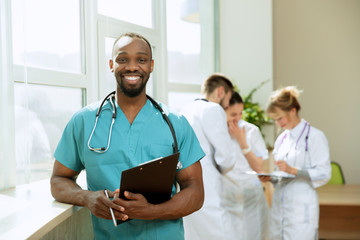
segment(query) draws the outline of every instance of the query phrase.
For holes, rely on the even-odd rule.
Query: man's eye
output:
[[[139,63],[145,63],[146,61],[146,59],[141,58],[137,61],[139,61]]]
[[[119,63],[124,63],[128,60],[125,58],[118,58],[117,61]]]

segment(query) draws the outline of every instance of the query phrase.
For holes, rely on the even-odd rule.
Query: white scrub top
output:
[[[300,170],[306,170],[311,178],[309,179],[297,176],[295,179],[287,181],[283,180],[274,185],[275,189],[273,195],[270,217],[269,239],[300,240],[304,240],[317,239],[319,214],[319,208],[318,197],[315,188],[323,185],[327,183],[331,176],[331,169],[328,142],[323,132],[311,126],[308,135],[308,151],[305,150],[306,146],[306,137],[308,130],[307,126],[305,129],[306,120],[302,120],[296,127],[291,130],[285,130],[277,139],[275,143],[274,153],[274,160],[285,160],[287,164]]]
[[[232,221],[237,232],[237,239],[259,240],[266,239],[268,227],[268,215],[269,209],[267,201],[264,194],[263,187],[257,176],[244,174],[248,171],[253,171],[242,151],[239,144],[236,139],[232,139],[232,147],[231,151],[236,159],[236,163],[233,169],[225,174],[225,179],[224,184],[226,193],[224,200],[224,204],[227,210],[231,213]],[[268,157],[268,151],[260,131],[258,127],[241,119],[238,124],[240,128],[245,127],[246,134],[246,138],[248,145],[256,156],[266,160]]]
[[[184,108],[182,112],[193,128],[196,134],[202,148],[206,155],[200,162],[202,166],[205,197],[203,207],[198,211],[184,218],[185,240],[195,240],[204,239],[208,240],[235,239],[236,236],[234,232],[231,220],[230,215],[225,209],[222,204],[223,186],[223,174],[233,168],[235,161],[232,155],[230,149],[231,140],[228,131],[226,116],[225,112],[219,104],[202,100],[196,100]]]
[[[94,125],[99,104],[93,104],[84,108],[74,115],[67,125],[54,155],[57,160],[67,167],[78,172],[85,168],[87,175],[87,186],[90,191],[97,191],[107,189],[113,191],[120,187],[121,175],[122,171],[156,158],[173,154],[173,145],[174,141],[169,127],[163,118],[159,110],[148,100],[136,117],[134,122],[130,124],[119,106],[116,103],[117,113],[112,132],[110,146],[107,152],[101,154],[91,151],[88,147],[87,143]],[[142,220],[136,219],[120,224],[115,228],[111,220],[104,219],[92,216],[95,239],[175,239],[180,240],[184,239],[182,219],[164,220]],[[180,154],[179,160],[182,164],[183,169],[193,164],[202,158],[204,154],[194,132],[185,117],[168,110],[166,106],[160,105],[167,114],[175,130]],[[99,117],[98,123],[90,143],[92,147],[97,148],[106,146],[108,139],[112,113],[111,105],[107,102],[104,106]],[[176,190],[174,182],[172,194],[175,194]]]

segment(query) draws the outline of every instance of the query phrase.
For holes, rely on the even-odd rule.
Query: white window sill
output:
[[[50,180],[45,180],[33,183],[22,185],[0,192],[0,239],[39,239],[73,214],[83,208],[68,204],[66,204],[55,201],[50,192]]]

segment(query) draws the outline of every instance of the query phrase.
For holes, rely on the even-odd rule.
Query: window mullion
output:
[[[85,75],[83,74],[70,73],[52,70],[41,69],[30,67],[26,67],[26,77],[27,83],[40,84],[44,85],[59,86],[66,87],[83,88],[87,88],[88,84],[87,80]],[[13,78],[15,82],[24,82],[24,67],[16,64],[13,68]]]
[[[11,15],[10,17],[11,10],[10,1],[4,0],[0,0],[0,117],[0,172],[0,190],[15,186],[15,128],[14,124],[15,120],[14,111],[14,85],[12,79],[11,65],[12,61],[11,42]]]
[[[83,39],[82,43],[84,52],[82,59],[85,63],[83,65],[85,70],[86,92],[86,96],[84,104],[86,104],[99,100],[99,82],[101,79],[99,81],[98,66],[98,50],[97,27],[97,0],[89,1],[81,0],[82,11],[83,13],[81,18]]]

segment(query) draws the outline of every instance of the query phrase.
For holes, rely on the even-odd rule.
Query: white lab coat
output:
[[[225,179],[224,183],[225,189],[224,205],[231,214],[232,222],[236,227],[237,235],[236,239],[257,240],[263,240],[267,238],[268,222],[268,215],[269,209],[267,201],[264,194],[263,187],[257,176],[245,174],[249,171],[253,171],[242,151],[236,139],[232,139],[232,147],[231,151],[236,159],[236,163],[233,169],[225,174]],[[258,127],[241,119],[238,124],[241,128],[245,125],[246,137],[248,145],[256,156],[260,157],[264,160],[268,158],[268,151]]]
[[[184,108],[182,112],[193,128],[196,134],[202,148],[207,155],[201,161],[205,194],[204,203],[200,210],[190,215],[184,217],[185,240],[200,240],[204,239],[208,240],[235,239],[234,232],[229,213],[225,209],[222,204],[223,184],[222,180],[223,176],[222,174],[228,171],[234,166],[235,162],[229,149],[231,141],[227,126],[226,114],[222,107],[218,104],[201,100],[196,100]]]
[[[275,185],[270,216],[270,230],[269,228],[270,239],[298,240],[303,240],[318,239],[318,231],[319,209],[318,197],[315,188],[327,183],[331,176],[331,169],[328,142],[323,132],[311,126],[308,138],[308,152],[305,151],[306,143],[305,139],[307,134],[307,127],[301,136],[306,122],[302,119],[300,123],[292,130],[285,130],[277,139],[275,143],[274,153],[274,160],[284,160],[291,166],[308,171],[311,180],[298,177],[289,181],[281,181]]]

